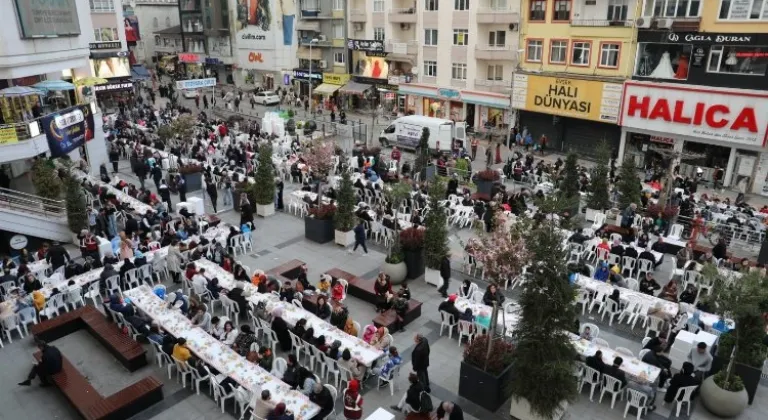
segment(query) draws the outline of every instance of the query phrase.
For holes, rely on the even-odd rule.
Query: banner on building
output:
[[[19,27],[22,38],[50,37],[61,36],[75,36],[81,34],[77,9],[75,0],[40,1],[36,0],[15,0],[14,2],[19,22]]]
[[[294,30],[293,30],[296,11],[295,1],[271,0],[237,0],[235,28],[237,39],[236,44],[239,49],[262,50],[274,50],[276,46],[275,35],[278,31],[277,21],[282,21],[283,46],[289,46],[293,45]]]
[[[17,136],[15,127],[5,127],[0,129],[0,145],[12,144],[18,142],[18,138]]]
[[[513,91],[513,108],[553,115],[583,119],[607,123],[617,124],[621,103],[623,86],[620,84],[569,78],[518,74],[514,76]]]
[[[176,83],[176,88],[180,90],[196,89],[201,88],[212,87],[216,86],[217,78],[206,78],[204,79],[194,79],[178,81]]]
[[[94,134],[94,120],[90,105],[78,105],[46,116],[41,118],[42,129],[46,136],[50,151],[51,157],[61,157],[80,147],[93,138]]]

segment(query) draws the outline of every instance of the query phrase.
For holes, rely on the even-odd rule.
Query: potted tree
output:
[[[442,279],[439,272],[440,266],[445,256],[449,255],[447,220],[446,212],[440,211],[430,211],[426,214],[424,223],[425,227],[424,247],[426,264],[425,277],[425,281],[438,287],[442,284]],[[445,197],[446,185],[441,178],[435,177],[428,186],[429,202],[429,209],[440,209],[439,202]]]
[[[67,220],[69,228],[75,237],[83,230],[88,230],[88,220],[86,198],[83,189],[77,179],[73,176],[74,164],[72,160],[62,160],[67,174],[63,178],[66,198]]]
[[[560,211],[568,211],[572,216],[577,213],[580,201],[578,164],[578,156],[574,153],[569,153],[566,158],[563,169],[563,177],[560,182],[558,195],[559,199],[559,204],[558,206]]]
[[[344,170],[341,175],[339,186],[337,193],[337,210],[334,217],[335,235],[335,243],[346,247],[354,243],[354,233],[355,221],[354,208],[356,203],[354,198],[356,198],[353,184],[349,170]]]
[[[494,183],[500,181],[500,175],[498,171],[491,169],[486,169],[478,172],[474,177],[474,182],[477,187],[477,193],[482,195],[486,195],[490,199],[492,188]]]
[[[760,381],[762,365],[766,358],[766,349],[763,343],[765,332],[764,312],[768,306],[768,279],[759,272],[750,272],[735,280],[726,278],[714,265],[708,264],[700,270],[702,276],[714,282],[713,291],[708,300],[710,305],[722,319],[732,319],[735,324],[735,328],[721,335],[714,365],[720,365],[722,370],[704,380],[700,389],[701,400],[707,410],[720,417],[736,417],[752,402]]]
[[[264,143],[259,148],[258,163],[258,167],[255,174],[254,184],[249,186],[250,193],[249,198],[256,206],[256,212],[258,216],[267,217],[274,215],[275,211],[275,179],[272,158],[272,148],[271,143]]]
[[[642,186],[633,163],[632,159],[624,159],[620,169],[620,178],[616,186],[619,193],[618,204],[618,210],[622,211],[632,203],[639,203],[640,201],[642,190]]]
[[[425,230],[413,227],[400,231],[400,242],[404,260],[407,270],[406,279],[413,280],[424,276],[425,272],[425,254],[424,250],[425,236]]]
[[[334,240],[334,227],[333,220],[337,209],[335,205],[331,204],[322,204],[318,206],[310,208],[308,216],[304,218],[305,226],[305,237],[311,241],[323,244]]]
[[[327,141],[321,138],[311,140],[303,156],[312,173],[313,177],[318,183],[322,184],[327,181],[327,178],[334,166],[333,159],[335,148],[333,141]],[[323,191],[319,187],[317,191]]]
[[[597,154],[597,162],[591,173],[591,178],[588,191],[585,219],[588,221],[594,221],[596,214],[605,211],[611,207],[610,198],[608,188],[609,167],[608,167],[611,154],[611,150],[604,140],[598,145]]]
[[[396,222],[395,228],[393,244],[390,248],[382,270],[382,271],[390,276],[392,284],[399,284],[403,282],[407,275],[407,268],[404,262],[404,259],[400,245],[400,239],[398,225]],[[389,190],[385,190],[388,202],[392,204],[393,209],[397,210],[403,202],[410,196],[411,190],[410,185],[401,182],[392,184]]]
[[[31,171],[31,179],[37,195],[50,200],[60,200],[61,196],[62,186],[61,179],[58,177],[54,162],[46,158],[39,158],[34,161]]]
[[[508,383],[512,374],[511,364],[515,346],[501,339],[495,339],[487,334],[476,337],[464,350],[462,363],[461,361],[458,395],[494,413],[511,395]],[[492,350],[488,352],[489,345]]]
[[[419,179],[423,181],[431,181],[435,176],[436,169],[432,162],[432,156],[429,147],[430,130],[424,126],[416,151],[417,155],[414,164],[413,173],[415,178],[418,173],[420,177]]]
[[[515,224],[530,253],[530,266],[519,302],[520,308],[519,319],[511,337],[516,344],[512,362],[513,375],[510,381],[512,396],[510,415],[521,420],[560,419],[565,413],[568,404],[577,398],[576,378],[573,374],[577,355],[568,334],[577,319],[577,313],[573,304],[575,291],[569,282],[566,261],[567,252],[563,246],[559,227],[556,222],[545,220],[535,226],[528,222]],[[538,202],[540,211],[546,214],[561,212],[564,203],[556,197],[548,197]]]

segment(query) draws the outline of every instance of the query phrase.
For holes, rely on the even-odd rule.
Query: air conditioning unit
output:
[[[326,41],[326,36],[324,35],[320,35],[317,37],[318,41]]]
[[[327,61],[325,60],[320,60],[319,64],[319,68],[323,69],[327,68]]]
[[[674,20],[672,19],[659,19],[656,21],[658,29],[668,29],[672,27]]]
[[[400,25],[401,29],[410,29],[410,27],[411,25],[407,23],[401,23]]]
[[[363,31],[364,26],[363,23],[354,23],[354,27],[355,31]]]
[[[516,25],[519,25],[515,23],[511,23],[510,25],[509,23],[509,30],[512,31],[516,31],[518,26]]]
[[[646,29],[651,27],[652,19],[647,17],[641,17],[636,20],[636,26],[639,28],[644,28]]]

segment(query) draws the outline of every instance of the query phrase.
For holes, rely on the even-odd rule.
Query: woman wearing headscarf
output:
[[[272,412],[267,416],[266,420],[294,420],[294,417],[293,413],[287,411],[285,403],[282,402],[277,404]]]
[[[343,330],[346,333],[352,336],[357,337],[358,337],[359,332],[353,321],[351,317],[347,317]]]
[[[283,313],[283,307],[279,306],[272,311],[273,320],[271,326],[277,337],[280,344],[281,349],[286,352],[290,352],[292,348],[292,343],[288,325],[282,317]]]
[[[385,327],[379,327],[376,332],[373,338],[370,342],[371,345],[380,350],[383,350],[387,348],[391,345],[391,338],[389,335],[389,330]]]
[[[370,324],[365,327],[365,329],[363,335],[363,340],[370,345],[376,332],[376,328],[374,325]]]
[[[349,383],[349,387],[343,391],[344,414],[345,418],[349,420],[358,420],[362,418],[362,408],[363,400],[359,392],[359,381],[356,379],[352,379]]]

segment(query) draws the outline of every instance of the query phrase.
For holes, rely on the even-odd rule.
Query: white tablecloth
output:
[[[93,184],[101,186],[109,191],[109,193],[114,194],[117,199],[122,203],[126,204],[133,209],[136,214],[144,215],[149,210],[153,209],[152,207],[132,197],[120,190],[107,183],[105,183],[78,170],[72,171],[77,179],[81,180],[86,178]],[[116,177],[113,181],[114,183],[117,179]]]
[[[593,245],[597,246],[601,242],[601,238],[594,238],[584,243],[586,249]],[[663,253],[651,250],[651,254],[653,254],[657,264],[661,262],[664,254]],[[646,250],[644,249],[633,245],[629,245],[623,242],[622,245],[625,249],[630,246],[635,249],[638,255]],[[609,242],[609,246],[613,244]],[[639,265],[636,267],[639,268]]]
[[[635,358],[630,358],[626,355],[617,353],[608,347],[604,347],[580,338],[574,334],[569,334],[573,344],[580,356],[584,358],[594,355],[598,350],[602,351],[602,358],[606,365],[611,365],[615,357],[619,356],[624,360],[620,368],[623,372],[632,377],[643,382],[655,382],[661,371],[656,367],[643,362],[639,359]]]
[[[269,390],[274,400],[285,403],[288,410],[292,411],[297,419],[308,420],[319,412],[319,407],[309,401],[308,397],[296,391],[291,390],[289,386],[260,367],[256,364],[249,362],[230,348],[214,338],[200,328],[192,325],[190,321],[178,311],[167,308],[167,304],[153,293],[150,287],[145,286],[124,292],[133,304],[153,319],[164,329],[177,337],[184,337],[187,341],[187,347],[198,357],[216,369],[222,374],[230,377],[254,394],[259,393],[263,390]]]
[[[577,274],[577,278],[576,283],[579,287],[608,296],[612,293],[613,289],[619,289],[620,293],[620,300],[627,301],[630,296],[640,300],[647,309],[653,308],[656,304],[660,304],[663,312],[670,319],[674,318],[677,314],[679,310],[678,304],[673,302],[668,301],[649,295],[628,289],[609,284]]]

